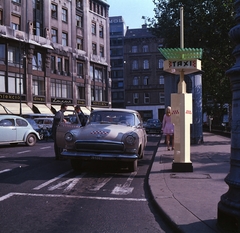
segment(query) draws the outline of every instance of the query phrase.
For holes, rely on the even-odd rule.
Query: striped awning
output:
[[[53,114],[51,110],[44,104],[34,104],[34,106],[38,109],[40,113],[49,114]]]
[[[0,114],[13,114],[20,115],[20,103],[4,102],[0,102]],[[21,103],[22,114],[26,114],[33,113],[32,109],[25,103]]]

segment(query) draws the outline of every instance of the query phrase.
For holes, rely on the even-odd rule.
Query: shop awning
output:
[[[15,114],[19,115],[20,113],[20,103],[3,102],[0,102],[0,107],[1,105],[0,112],[2,114]],[[22,114],[26,114],[33,113],[32,109],[25,103],[21,103]]]
[[[82,107],[81,108],[82,112],[86,115],[90,115],[91,111],[90,113],[90,110],[85,107],[80,106]]]
[[[52,112],[46,105],[42,104],[34,104],[34,106],[38,109],[40,113],[49,114],[54,114]]]

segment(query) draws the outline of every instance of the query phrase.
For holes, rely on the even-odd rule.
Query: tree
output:
[[[219,106],[222,107],[224,103],[231,103],[231,94],[230,83],[225,74],[226,71],[232,67],[236,60],[232,57],[233,46],[228,35],[229,30],[236,24],[234,20],[233,0],[181,0],[152,0],[156,6],[154,19],[149,19],[149,25],[153,32],[156,36],[164,38],[164,46],[168,48],[176,48],[180,47],[180,6],[184,7],[184,48],[202,48],[203,50],[202,64],[203,76],[203,107],[204,105],[207,111],[207,102],[209,95],[214,99],[214,103],[218,106],[213,111],[219,111]]]

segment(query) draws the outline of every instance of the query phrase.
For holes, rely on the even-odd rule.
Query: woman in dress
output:
[[[172,122],[171,121],[171,108],[169,105],[166,109],[166,112],[163,118],[162,126],[163,134],[167,136],[166,137],[167,149],[170,150],[170,136],[172,136],[172,150],[174,150],[174,126]]]

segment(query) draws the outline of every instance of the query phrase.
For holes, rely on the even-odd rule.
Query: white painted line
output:
[[[93,185],[89,188],[87,189],[90,191],[99,191],[102,187],[106,185],[106,183],[108,183],[112,178],[113,177],[110,177],[103,179],[103,181],[98,183],[98,184]]]
[[[0,174],[3,173],[13,170],[11,169],[4,169],[6,170],[2,170],[1,169]]]
[[[50,146],[46,147],[39,148],[43,150],[44,149],[48,149],[52,147]]]
[[[61,182],[56,185],[49,187],[48,190],[51,191],[58,189],[61,187],[67,185],[65,184],[70,184],[63,190],[66,192],[71,190],[78,182],[86,173],[84,173],[80,175],[75,177],[76,178],[72,178],[67,180],[63,182]]]
[[[50,184],[51,183],[52,183],[66,175],[72,172],[74,170],[69,170],[71,171],[68,171],[50,180],[32,189],[35,190],[39,190],[44,187]]]
[[[0,156],[0,158],[5,158],[7,156]]]
[[[0,202],[5,200],[13,196],[25,196],[42,197],[48,197],[65,198],[83,199],[101,200],[114,201],[130,201],[141,202],[145,202],[148,200],[144,198],[119,198],[107,197],[103,197],[85,196],[75,196],[67,195],[49,194],[44,194],[26,193],[10,193],[1,197],[0,198]]]
[[[127,180],[123,185],[119,184],[115,187],[111,193],[111,194],[116,195],[127,195],[133,192],[134,187],[130,187],[131,184],[134,178],[137,173],[138,172],[132,172],[128,179]]]
[[[27,150],[25,151],[19,152],[16,154],[21,154],[30,152],[32,150]]]

